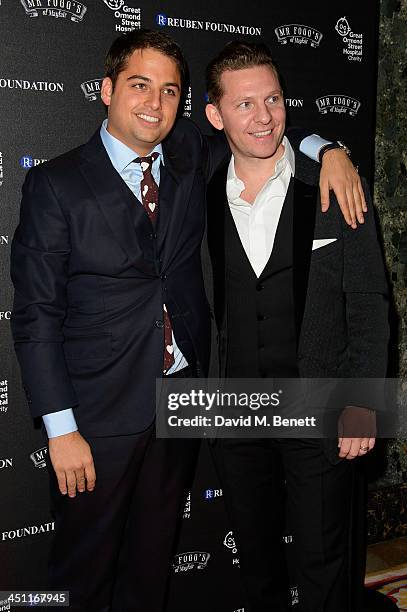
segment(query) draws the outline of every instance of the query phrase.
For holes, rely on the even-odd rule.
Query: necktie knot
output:
[[[143,157],[138,157],[134,160],[136,164],[137,163],[140,163],[143,173],[146,171],[151,171],[151,168],[154,161],[159,157],[159,153],[154,151],[151,155]]]

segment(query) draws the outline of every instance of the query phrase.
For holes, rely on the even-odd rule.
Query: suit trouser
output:
[[[76,612],[161,612],[164,608],[170,565],[185,489],[189,487],[195,470],[199,444],[198,440],[156,439],[153,425],[147,431],[134,435],[88,439],[93,455],[97,477],[95,491],[79,494],[73,499],[63,496],[58,491],[55,477],[51,467],[51,490],[56,519],[56,530],[49,564],[51,588],[69,590],[72,610]]]
[[[351,606],[350,545],[353,475],[353,462],[345,460],[333,465],[328,461],[323,450],[322,440],[300,439],[270,440],[218,439],[213,448],[214,459],[225,494],[225,502],[236,536],[243,579],[246,589],[250,612],[272,612],[286,609],[286,598],[281,591],[281,585],[285,585],[282,540],[283,531],[281,518],[282,500],[279,483],[274,480],[279,477],[274,462],[281,460],[286,481],[285,532],[293,536],[293,541],[285,545],[290,586],[298,587],[299,603],[295,610],[308,612],[355,612]]]

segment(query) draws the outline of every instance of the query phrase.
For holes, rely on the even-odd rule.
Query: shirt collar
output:
[[[126,145],[107,131],[107,119],[105,119],[100,129],[100,136],[113,166],[119,174],[136,158],[139,157],[138,153],[133,150]],[[156,152],[160,155],[154,163],[155,164],[164,163],[164,159],[162,145],[160,142],[151,152]]]
[[[283,171],[287,164],[293,177],[295,173],[295,157],[293,149],[286,136],[284,136],[282,143],[284,146],[284,152],[282,157],[277,161],[274,174],[268,179],[267,183],[277,178]],[[245,187],[244,182],[236,175],[234,157],[232,154],[228,169],[227,178],[227,191],[229,199],[236,204],[238,199],[240,199],[240,195]]]

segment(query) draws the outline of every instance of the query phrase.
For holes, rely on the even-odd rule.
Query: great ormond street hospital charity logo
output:
[[[124,3],[125,0],[103,0],[104,3],[112,10],[119,10],[123,7]]]
[[[346,17],[341,17],[337,22],[335,28],[339,35],[343,37],[348,35],[351,30],[349,23]]]
[[[341,37],[344,46],[343,53],[348,59],[350,61],[362,62],[363,58],[363,33],[357,33],[353,32],[348,20],[344,15],[343,17],[339,18],[335,26],[335,30]]]

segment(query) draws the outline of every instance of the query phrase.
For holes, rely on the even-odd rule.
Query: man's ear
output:
[[[210,103],[206,105],[205,112],[208,120],[214,128],[218,130],[222,130],[224,126],[223,125],[223,121],[220,113],[217,107]]]
[[[112,94],[113,94],[113,85],[112,81],[109,77],[105,77],[102,82],[101,91],[101,98],[103,102],[106,106],[110,106]]]

